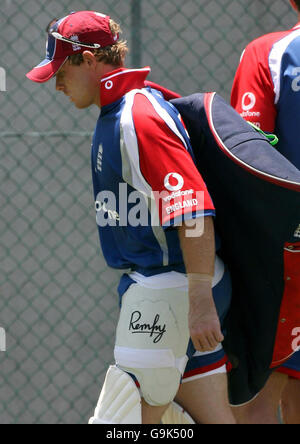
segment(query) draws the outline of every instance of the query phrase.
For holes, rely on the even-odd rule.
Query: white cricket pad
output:
[[[107,372],[106,376],[100,395],[95,411],[94,416],[89,420],[89,424],[142,424],[141,399],[138,389],[130,376],[116,366],[110,366]]]
[[[158,406],[167,405],[174,399],[180,385],[181,377],[185,369],[188,358],[186,354],[189,339],[188,316],[189,304],[188,291],[184,292],[175,288],[156,289],[146,288],[134,283],[123,296],[121,311],[116,333],[116,342],[114,352],[116,365],[124,371],[134,375],[139,383],[141,396],[150,406]]]

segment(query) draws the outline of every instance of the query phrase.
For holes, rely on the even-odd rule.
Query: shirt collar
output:
[[[145,87],[145,80],[147,76],[151,71],[150,67],[146,67],[141,69],[133,69],[121,68],[113,71],[104,76],[100,81],[100,99],[101,107],[108,105],[120,99],[128,92],[134,89],[139,89]]]

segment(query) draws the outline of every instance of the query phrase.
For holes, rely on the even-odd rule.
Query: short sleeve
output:
[[[130,107],[130,116],[125,117],[126,123],[123,127],[127,148],[128,156],[136,175],[140,175],[140,183],[146,183],[149,188],[159,210],[160,222],[162,226],[176,225],[180,221],[207,215],[214,215],[214,206],[204,182],[189,152],[184,138],[170,115],[151,94],[136,93]],[[129,113],[129,109],[125,112]]]

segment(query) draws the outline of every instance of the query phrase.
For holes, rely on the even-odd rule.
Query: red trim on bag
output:
[[[282,187],[286,188],[300,192],[300,184],[282,179],[276,177],[262,172],[254,168],[242,161],[231,152],[225,145],[222,141],[217,132],[214,126],[211,110],[214,97],[216,93],[212,92],[213,93],[206,93],[204,97],[204,105],[210,129],[218,145],[225,155],[242,168],[252,174],[268,182],[273,183]]]
[[[272,361],[270,368],[273,368],[285,362],[295,351],[292,347],[292,344],[295,338],[292,333],[295,328],[300,327],[300,242],[295,243],[285,243],[284,250],[284,292],[281,304],[276,336]]]
[[[227,361],[226,366],[227,373],[231,372],[231,371],[233,368],[233,366],[231,362],[229,361]]]

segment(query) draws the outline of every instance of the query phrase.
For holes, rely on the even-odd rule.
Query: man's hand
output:
[[[216,309],[212,296],[211,281],[195,281],[189,278],[189,297],[190,301],[189,316],[189,323],[190,335],[194,345],[195,349],[201,352],[211,351],[215,349],[219,343],[223,341],[224,339]]]

